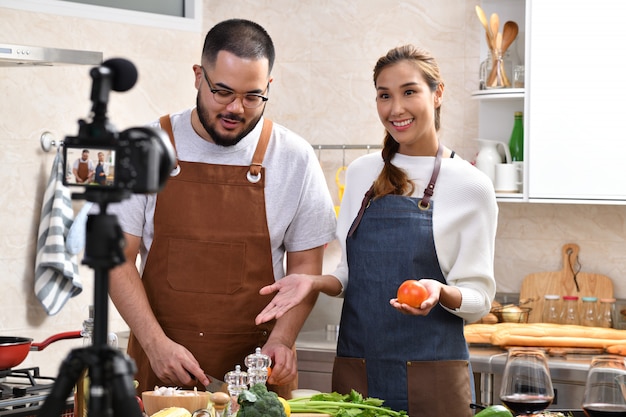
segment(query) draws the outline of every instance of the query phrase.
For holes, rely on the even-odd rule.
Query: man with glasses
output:
[[[111,271],[110,296],[131,330],[128,352],[137,364],[138,391],[149,390],[156,386],[205,386],[209,381],[206,374],[221,379],[238,364],[245,370],[244,358],[258,347],[272,359],[272,371],[268,381],[280,395],[288,397],[297,382],[297,368],[294,345],[298,333],[316,301],[315,297],[267,325],[255,326],[255,317],[272,299],[258,294],[261,287],[292,273],[321,274],[324,245],[334,239],[335,219],[332,201],[320,166],[312,147],[300,136],[262,116],[270,96],[271,72],[275,55],[272,39],[262,27],[252,21],[233,19],[216,24],[206,36],[200,65],[193,65],[197,94],[196,107],[160,118],[159,125],[169,134],[178,156],[178,164],[162,192],[155,196],[135,195],[110,209],[118,218],[127,240],[125,264]],[[141,256],[139,271],[135,264],[136,254]]]

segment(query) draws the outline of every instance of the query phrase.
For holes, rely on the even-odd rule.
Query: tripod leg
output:
[[[88,411],[88,417],[141,417],[142,414],[136,399],[136,393],[133,382],[133,377],[136,370],[134,362],[118,351],[109,347],[105,347],[98,351],[99,360],[89,368],[91,381]]]
[[[113,396],[112,400],[114,413],[115,417],[141,417],[142,414],[137,401],[135,388],[133,382],[133,377],[136,371],[135,363],[129,357],[125,357],[121,352],[115,351],[112,361],[113,366],[112,391]]]
[[[66,404],[67,399],[70,395],[75,385],[86,366],[83,356],[84,351],[82,348],[71,351],[67,358],[62,362],[58,376],[54,383],[51,391],[38,413],[38,417],[56,417],[61,416]]]

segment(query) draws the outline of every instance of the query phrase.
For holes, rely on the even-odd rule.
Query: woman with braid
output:
[[[258,323],[279,317],[311,293],[319,292],[344,298],[333,377],[333,390],[345,394],[354,389],[365,396],[380,398],[390,408],[407,411],[411,417],[449,415],[457,417],[473,415],[470,405],[474,396],[468,350],[463,333],[464,323],[476,321],[489,312],[495,292],[493,263],[498,210],[493,187],[488,177],[442,144],[439,137],[444,85],[437,63],[428,51],[406,44],[391,50],[376,62],[373,76],[379,117],[386,131],[382,153],[370,153],[354,161],[346,172],[346,186],[337,226],[337,235],[343,252],[337,270],[328,275],[292,274],[262,289],[261,294],[277,293],[272,301],[257,317]],[[417,279],[428,289],[429,297],[417,308],[397,302],[397,288],[407,279]]]

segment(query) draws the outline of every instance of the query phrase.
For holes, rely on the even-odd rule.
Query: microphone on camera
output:
[[[133,63],[123,58],[114,58],[106,61],[100,66],[92,68],[90,74],[93,80],[91,95],[91,99],[93,103],[92,110],[93,120],[102,122],[106,120],[106,109],[109,97],[110,90],[122,92],[126,91],[133,87],[137,80],[138,76],[137,69]]]
[[[138,78],[138,73],[136,67],[131,61],[121,58],[114,58],[103,62],[102,66],[103,66],[111,70],[112,74],[112,82],[111,87],[114,91],[123,92],[132,88],[135,84]]]

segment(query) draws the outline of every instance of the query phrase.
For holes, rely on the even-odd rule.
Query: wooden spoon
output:
[[[494,42],[494,37],[492,33],[486,17],[486,15],[483,10],[479,5],[476,5],[475,7],[477,15],[486,32],[487,36],[487,44],[490,49],[492,49],[495,47]]]
[[[502,86],[506,87],[510,86],[510,82],[509,82],[503,67],[503,59],[498,62],[495,58],[495,53],[492,57],[492,67],[490,75],[488,79],[487,85],[493,87],[497,87],[497,77],[499,72],[502,80]],[[501,51],[502,49],[503,34],[499,31],[496,36],[496,50]],[[499,55],[503,58],[504,55],[502,53]]]
[[[503,27],[503,31],[501,37],[500,46],[496,45],[496,49],[500,49],[503,57],[504,57],[505,53],[510,46],[516,38],[519,32],[519,28],[516,22],[510,21],[506,21]],[[492,70],[488,79],[487,85],[492,86],[495,81],[496,73],[497,69],[494,67]],[[499,69],[502,73],[503,78],[503,82],[506,87],[510,86],[510,82],[506,73],[505,73],[503,68]]]
[[[502,54],[504,54],[508,48],[516,38],[518,34],[519,30],[518,24],[512,21],[506,21],[503,27],[502,42]]]
[[[507,50],[516,38],[518,34],[519,30],[518,24],[512,21],[506,21],[503,27],[501,51],[503,56]],[[510,86],[510,82],[506,73],[502,67],[502,73],[504,81],[505,86]]]
[[[497,13],[493,13],[490,17],[490,26],[493,39],[496,39],[497,35],[499,32],[499,17]]]

